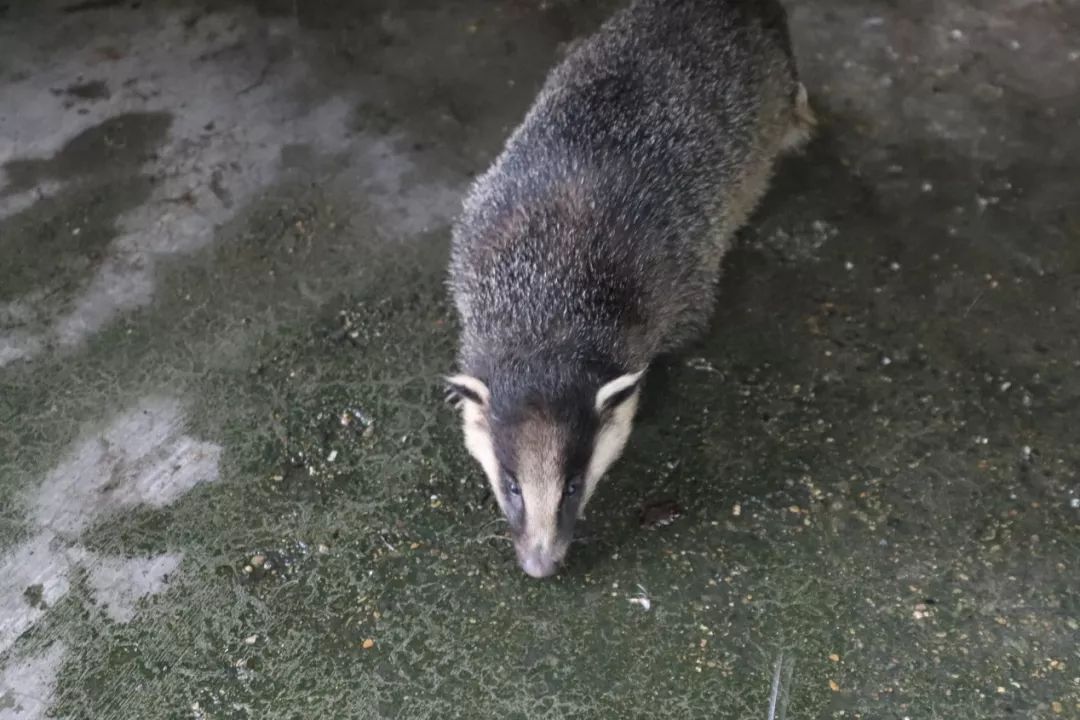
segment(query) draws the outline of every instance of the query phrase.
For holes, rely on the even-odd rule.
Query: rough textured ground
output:
[[[767,718],[775,668],[780,676],[776,718],[1080,718],[1080,203],[1080,5],[1071,1],[988,0],[978,4],[836,0],[790,3],[795,44],[823,129],[806,154],[783,163],[769,198],[727,261],[719,313],[701,344],[655,371],[633,446],[593,502],[589,532],[560,578],[539,584],[520,574],[436,380],[452,360],[454,331],[442,284],[449,223],[468,178],[484,167],[526,107],[561,43],[590,30],[612,5],[579,2],[158,2],[9,0],[0,13],[0,718]],[[673,498],[685,511],[671,526],[647,531],[637,524],[642,504]]]

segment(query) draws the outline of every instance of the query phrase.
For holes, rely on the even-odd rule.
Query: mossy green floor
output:
[[[1080,716],[1080,449],[1080,219],[1074,178],[1080,177],[1080,16],[1075,5],[995,3],[982,8],[832,1],[790,4],[797,51],[824,127],[808,151],[781,164],[771,195],[728,259],[713,327],[697,346],[654,369],[632,446],[599,492],[567,568],[550,582],[522,575],[437,380],[452,364],[456,330],[443,285],[449,222],[469,175],[482,169],[529,101],[560,43],[589,30],[610,6],[585,3],[166,3],[0,4],[0,89],[26,102],[0,102],[0,159],[6,175],[0,198],[0,718],[767,718],[775,669],[780,668],[776,718],[1044,718]],[[674,499],[684,514],[666,528],[642,528],[641,507]]]

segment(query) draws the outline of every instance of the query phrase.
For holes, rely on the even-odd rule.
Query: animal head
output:
[[[566,556],[576,524],[602,477],[622,452],[630,433],[637,406],[642,372],[621,375],[601,384],[574,385],[562,392],[516,391],[496,382],[493,388],[479,378],[468,375],[457,375],[447,378],[451,396],[460,403],[466,447],[483,469],[511,531],[519,565],[528,575],[539,578],[552,575]]]

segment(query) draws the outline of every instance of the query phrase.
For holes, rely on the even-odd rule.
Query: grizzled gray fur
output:
[[[466,443],[486,472],[514,536],[519,562],[531,575],[550,575],[565,555],[574,524],[603,472],[620,454],[630,428],[641,376],[657,355],[674,349],[701,331],[712,311],[722,255],[766,189],[775,158],[805,140],[814,121],[794,63],[783,8],[773,0],[637,0],[576,46],[551,73],[531,109],[491,168],[474,182],[454,231],[449,283],[462,325],[458,372],[449,383],[463,403]]]

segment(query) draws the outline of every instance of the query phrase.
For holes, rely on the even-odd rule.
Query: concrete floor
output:
[[[583,1],[158,2],[0,1],[0,718],[766,718],[778,667],[778,718],[1080,718],[1080,203],[1080,5],[1070,0],[962,3],[829,0],[790,3],[795,45],[824,130],[803,156],[784,162],[769,198],[727,261],[720,310],[706,339],[654,375],[632,447],[593,501],[587,536],[560,577],[540,584],[521,575],[436,380],[451,364],[455,333],[442,284],[449,224],[469,177],[484,167],[530,101],[561,43],[590,30],[612,5]],[[674,498],[685,515],[665,529],[641,529],[639,507]]]

